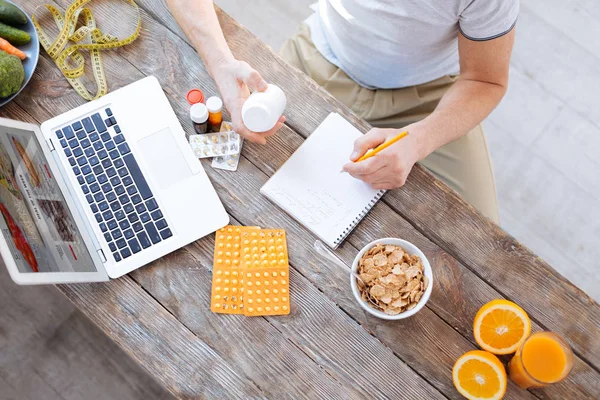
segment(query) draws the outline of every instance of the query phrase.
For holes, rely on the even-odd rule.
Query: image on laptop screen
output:
[[[29,131],[8,127],[0,126],[0,228],[20,272],[96,272],[95,267],[57,183],[50,171],[45,156],[33,131]]]

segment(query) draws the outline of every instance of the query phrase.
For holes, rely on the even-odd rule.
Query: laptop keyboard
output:
[[[104,109],[105,119],[98,112],[57,131],[56,135],[81,188],[116,262],[123,260],[172,236],[172,233],[142,172],[124,137],[110,108]]]

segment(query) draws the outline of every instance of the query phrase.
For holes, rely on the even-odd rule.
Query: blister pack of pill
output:
[[[258,231],[259,227],[226,226],[216,232],[214,256],[212,288],[211,308],[212,312],[234,314],[243,314],[243,280],[245,267],[242,262],[241,233],[243,228],[248,231],[254,229]]]
[[[279,315],[289,314],[290,310],[289,289],[289,266],[285,231],[269,229],[265,230],[255,227],[227,226],[216,232],[211,303],[211,311],[218,313],[235,314],[243,314],[248,316]]]
[[[211,309],[213,312],[234,314],[243,314],[243,268],[240,262],[241,258],[240,237],[241,227],[228,226],[217,231],[216,235],[214,256],[212,290]]]
[[[244,289],[245,294],[244,303],[244,315],[249,316],[284,315],[289,313],[289,285],[287,273],[287,268],[258,268],[251,272],[247,269],[244,279],[245,284]]]
[[[205,134],[195,134],[189,135],[189,143],[196,157],[201,158],[205,158],[231,155],[240,153],[241,149],[241,137],[236,133],[232,131],[220,132]]]
[[[240,154],[233,154],[231,155],[214,157],[212,161],[211,166],[216,169],[220,169],[230,171],[236,171],[238,167],[240,158]]]
[[[242,261],[244,267],[244,314],[248,316],[267,315],[284,315],[290,313],[289,292],[289,267],[285,231],[273,229],[259,230],[250,230],[242,229],[241,237]]]
[[[221,156],[214,157],[211,166],[216,169],[219,169],[231,171],[236,171],[240,160],[241,152],[243,145],[245,139],[241,138],[240,145],[240,153],[236,154]],[[224,121],[221,126],[221,132],[229,131],[233,131],[233,128],[230,122]]]

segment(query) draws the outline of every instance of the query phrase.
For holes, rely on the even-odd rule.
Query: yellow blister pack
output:
[[[250,230],[260,228],[254,227],[226,226],[216,232],[213,271],[211,306],[211,311],[219,313],[236,314],[243,314],[243,275],[244,269],[241,263],[241,234],[242,228]]]
[[[244,314],[248,316],[271,315],[284,315],[290,313],[289,290],[289,265],[285,231],[273,229],[256,230],[242,229],[241,236],[241,244],[242,264],[244,268]]]
[[[284,315],[290,313],[289,292],[288,267],[280,267],[267,268],[247,269],[244,278],[244,314],[249,316]]]
[[[273,229],[262,230],[258,227],[227,226],[216,232],[214,259],[211,304],[211,311],[218,313],[233,314],[244,314],[248,316],[277,315],[289,314],[290,310],[289,289],[289,265],[285,231]]]

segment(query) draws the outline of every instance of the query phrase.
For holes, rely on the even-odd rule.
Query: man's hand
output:
[[[398,188],[404,185],[409,174],[414,164],[421,159],[422,146],[419,142],[419,137],[413,124],[401,130],[395,129],[385,129],[373,128],[366,134],[356,140],[354,146],[354,150],[350,158],[351,162],[343,166],[343,171],[354,177],[370,184],[376,190]],[[354,162],[369,150],[394,137],[404,130],[409,130],[409,135],[372,157],[360,162]]]
[[[251,67],[248,63],[234,59],[231,61],[221,64],[215,72],[214,77],[225,105],[231,117],[234,131],[251,141],[262,144],[266,144],[266,137],[274,134],[282,126],[286,118],[283,115],[273,129],[266,132],[257,133],[249,130],[243,123],[241,113],[242,107],[250,94],[249,89],[260,91],[265,91],[267,88],[267,84],[257,71]]]
[[[236,60],[228,46],[218,21],[212,0],[167,0],[168,7],[176,20],[195,47],[205,64],[209,73],[216,83],[224,103],[231,117],[234,131],[251,141],[266,144],[266,137],[273,134],[283,125],[286,118],[282,116],[274,128],[267,132],[258,133],[252,132],[244,126],[241,116],[242,106],[250,95],[250,89],[260,91],[267,90],[267,85],[258,72],[252,68],[245,62]]]

